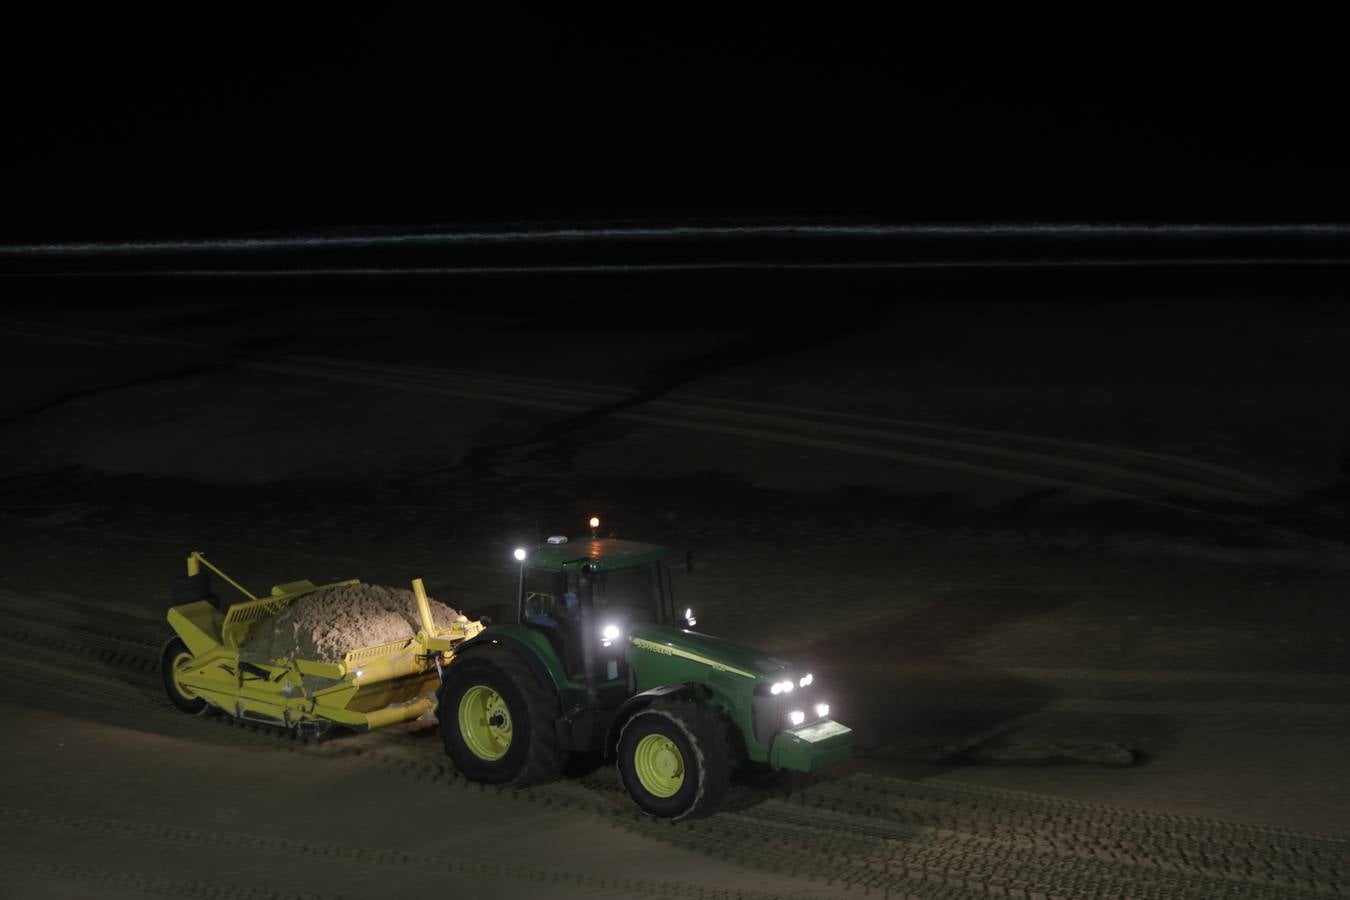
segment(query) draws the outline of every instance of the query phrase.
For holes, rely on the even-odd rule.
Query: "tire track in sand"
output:
[[[792,794],[738,786],[730,811],[700,822],[669,825],[638,816],[621,793],[612,772],[605,770],[584,779],[519,792],[497,791],[511,799],[589,813],[650,838],[773,871],[890,892],[933,891],[959,896],[994,886],[1078,895],[1126,891],[1136,896],[1216,896],[1239,886],[1242,897],[1332,897],[1345,883],[1347,842],[1332,838],[1064,802],[1028,795],[855,775],[817,780]],[[139,687],[108,682],[105,673],[32,660],[19,662],[7,654],[0,666],[24,682],[54,687],[73,698],[150,721],[152,730],[349,760],[401,777],[470,787],[435,749],[376,734],[327,746],[309,747],[264,728],[224,728],[181,716],[158,701],[149,672],[141,676]]]

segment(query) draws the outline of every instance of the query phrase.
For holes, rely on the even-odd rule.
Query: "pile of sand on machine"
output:
[[[276,615],[254,626],[240,650],[254,659],[305,659],[328,663],[339,663],[349,651],[395,641],[413,639],[420,628],[417,603],[412,590],[360,583],[322,588],[298,598]],[[459,611],[428,597],[433,620],[437,628],[447,628],[459,618]]]

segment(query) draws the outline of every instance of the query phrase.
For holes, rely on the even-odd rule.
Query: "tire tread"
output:
[[[554,725],[559,714],[556,693],[541,684],[527,663],[512,651],[504,649],[480,651],[470,658],[455,664],[440,693],[441,708],[437,711],[441,721],[440,728],[447,752],[453,759],[456,755],[456,749],[451,734],[456,727],[456,711],[446,709],[444,702],[454,685],[466,678],[473,678],[476,671],[486,670],[511,683],[520,694],[526,707],[528,741],[524,758],[517,771],[503,778],[475,776],[461,767],[461,772],[471,779],[514,787],[524,787],[556,780],[566,763]]]
[[[693,801],[687,809],[669,818],[673,820],[705,817],[718,811],[724,805],[730,784],[733,759],[727,734],[728,725],[723,715],[691,699],[658,700],[633,716],[624,726],[624,731],[645,715],[661,715],[672,721],[683,732],[694,750],[696,767],[701,774]],[[622,732],[618,744],[623,747]]]

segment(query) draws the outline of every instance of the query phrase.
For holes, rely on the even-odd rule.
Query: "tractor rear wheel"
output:
[[[178,710],[188,715],[197,716],[204,715],[210,708],[206,700],[196,696],[194,692],[181,682],[181,673],[183,668],[191,663],[193,655],[181,638],[174,637],[165,645],[161,659],[161,671],[164,687],[169,700]]]
[[[618,769],[627,794],[644,812],[658,817],[675,819],[701,817],[717,811],[723,803],[730,784],[731,755],[726,735],[726,723],[718,714],[693,702],[657,702],[637,713],[623,726],[618,745]]]
[[[565,764],[554,726],[560,710],[555,692],[543,686],[525,662],[507,650],[473,656],[451,665],[439,696],[438,715],[440,732],[448,753],[458,770],[472,781],[523,786],[554,780]]]

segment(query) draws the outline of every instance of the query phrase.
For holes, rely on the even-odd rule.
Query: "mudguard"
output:
[[[494,646],[504,647],[522,658],[528,665],[543,686],[551,688],[561,693],[566,689],[562,666],[548,640],[540,635],[520,625],[500,625],[487,628],[477,636],[461,644],[454,653],[457,661],[485,651]]]
[[[630,717],[641,709],[660,699],[674,698],[699,695],[703,689],[700,685],[687,683],[660,686],[631,696],[616,710],[607,730],[603,748],[604,756],[608,760],[613,758],[620,733],[624,725]]]

